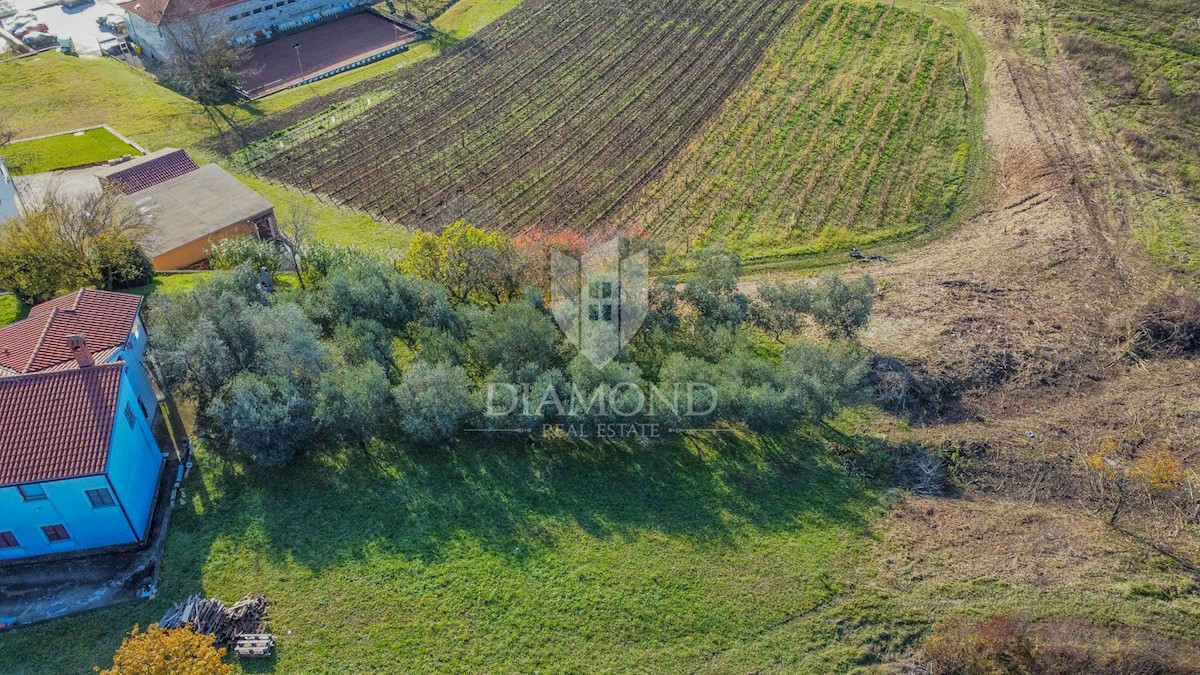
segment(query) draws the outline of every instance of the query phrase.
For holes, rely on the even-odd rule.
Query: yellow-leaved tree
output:
[[[142,633],[136,625],[130,635],[126,637],[114,656],[112,668],[101,671],[98,667],[93,670],[101,675],[231,675],[234,667],[223,662],[226,650],[215,646],[211,635],[200,633],[187,628],[169,630],[161,628],[156,624],[152,624]]]

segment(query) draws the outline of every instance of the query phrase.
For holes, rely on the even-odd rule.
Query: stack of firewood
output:
[[[219,644],[232,644],[240,634],[259,633],[262,624],[266,617],[268,601],[264,595],[246,597],[230,607],[226,607],[220,600],[213,598],[205,599],[198,596],[192,596],[168,610],[159,623],[162,628],[175,629],[187,626],[199,632],[214,635],[215,642]]]

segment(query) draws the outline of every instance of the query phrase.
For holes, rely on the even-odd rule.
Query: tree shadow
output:
[[[253,542],[274,562],[293,561],[315,572],[361,558],[367,550],[433,563],[446,558],[462,540],[514,563],[553,546],[561,532],[575,528],[596,539],[628,538],[650,531],[669,536],[683,536],[700,545],[727,546],[748,530],[775,532],[826,522],[862,527],[874,497],[830,459],[818,437],[798,432],[771,439],[732,433],[695,435],[675,441],[646,444],[578,440],[530,444],[462,443],[450,447],[413,450],[391,446],[318,455],[282,471],[260,469],[207,471],[208,484],[196,477],[188,483],[189,497],[173,524],[175,540],[187,542],[186,555],[171,558],[186,563],[183,579],[197,580],[214,540]]]

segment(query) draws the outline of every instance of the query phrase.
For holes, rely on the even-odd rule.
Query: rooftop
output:
[[[68,335],[85,334],[89,350],[97,361],[126,344],[141,307],[142,297],[135,295],[86,289],[34,306],[26,319],[0,328],[0,377],[54,370],[74,369],[77,365],[67,343]]]
[[[245,0],[129,0],[117,4],[124,10],[145,19],[155,25],[168,24],[179,20],[192,13],[201,13],[213,11],[235,5]]]
[[[99,474],[105,470],[121,380],[123,363],[113,363],[83,369],[0,378],[0,486],[62,479]]]
[[[137,192],[129,197],[138,207],[153,218],[156,234],[145,246],[147,252],[152,258],[215,233],[228,226],[272,213],[273,205],[218,165],[210,164],[180,176]]]
[[[186,174],[199,168],[197,164],[182,150],[171,148],[166,148],[133,160],[102,168],[94,173],[102,183],[110,183],[119,187],[123,194],[129,195]]]

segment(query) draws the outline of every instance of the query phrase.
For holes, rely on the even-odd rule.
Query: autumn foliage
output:
[[[114,656],[112,668],[101,671],[98,667],[94,670],[101,675],[232,675],[233,667],[223,661],[226,650],[215,646],[211,635],[203,634],[187,628],[171,630],[162,629],[156,624],[152,624],[142,633],[136,625],[130,635],[126,637]]]

